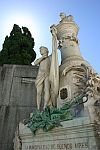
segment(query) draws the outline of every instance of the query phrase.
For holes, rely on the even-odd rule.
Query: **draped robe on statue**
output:
[[[51,27],[52,39],[52,55],[51,62],[50,73],[50,77],[49,77],[51,85],[51,100],[54,106],[56,105],[56,100],[58,95],[59,85],[59,66],[58,59],[57,44],[57,30],[55,26],[54,25]]]

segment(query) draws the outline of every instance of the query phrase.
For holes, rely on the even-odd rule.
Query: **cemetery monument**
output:
[[[44,46],[40,47],[41,58],[35,61],[35,64],[39,64],[39,68],[37,77],[36,81],[37,95],[37,111],[31,113],[30,118],[20,122],[16,131],[14,141],[14,150],[100,150],[100,75],[96,73],[90,64],[82,57],[79,46],[79,41],[77,36],[78,34],[79,28],[75,22],[72,15],[68,15],[68,16],[64,13],[60,13],[60,20],[57,25],[53,24],[50,28],[50,31],[52,35],[52,55],[48,55],[48,49]],[[59,67],[58,58],[58,50],[62,51],[61,52],[61,64]],[[41,101],[42,97],[44,101],[43,108],[41,111]]]

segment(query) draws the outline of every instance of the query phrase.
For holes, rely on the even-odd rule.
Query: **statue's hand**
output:
[[[63,76],[67,75],[66,74],[66,69],[64,69],[62,73]]]
[[[47,55],[43,55],[42,58],[44,59],[48,57]]]

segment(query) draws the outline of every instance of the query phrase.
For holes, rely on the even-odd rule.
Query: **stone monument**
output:
[[[77,36],[79,29],[72,15],[66,16],[66,13],[60,13],[60,18],[61,18],[60,22],[56,25],[51,25],[50,29],[52,36],[52,55],[48,57],[48,50],[45,46],[41,48],[46,49],[42,51],[40,47],[40,52],[42,57],[37,60],[35,64],[39,64],[39,70],[36,82],[37,90],[37,106],[38,110],[30,114],[30,118],[20,123],[16,131],[15,135],[14,146],[14,150],[100,150],[100,76],[96,73],[92,67],[82,56],[80,52],[79,43]],[[40,104],[42,95],[43,93],[44,105],[44,110],[40,112]],[[61,66],[58,65],[58,48],[61,52]],[[46,50],[47,54],[44,52]]]

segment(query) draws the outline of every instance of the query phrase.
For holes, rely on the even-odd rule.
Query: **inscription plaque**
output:
[[[31,145],[33,144],[27,145],[25,146],[25,150],[56,150],[54,149],[61,150],[72,150],[77,149],[75,150],[79,149],[83,149],[81,150],[85,149],[83,148],[88,149],[89,148],[88,143],[85,142],[81,143],[68,143],[58,144],[54,144],[40,145]]]

